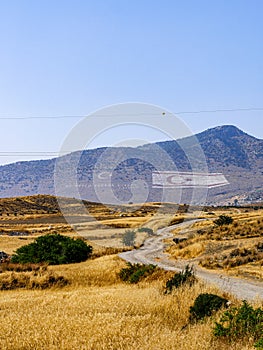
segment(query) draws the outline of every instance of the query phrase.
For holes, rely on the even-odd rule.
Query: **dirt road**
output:
[[[178,271],[185,267],[189,263],[195,266],[196,275],[207,282],[216,285],[221,289],[234,295],[241,300],[251,300],[258,299],[263,300],[263,282],[257,282],[229,276],[225,274],[217,272],[212,272],[201,268],[192,261],[181,260],[172,262],[168,259],[168,255],[164,253],[165,245],[163,241],[166,238],[172,237],[171,231],[176,228],[181,227],[182,231],[181,232],[185,235],[188,228],[194,224],[197,220],[195,219],[179,224],[160,229],[157,231],[157,235],[146,240],[144,244],[141,248],[134,250],[122,253],[119,256],[128,262],[135,263],[154,264],[166,270]]]

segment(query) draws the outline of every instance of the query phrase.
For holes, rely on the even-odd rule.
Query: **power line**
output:
[[[69,118],[67,119],[80,118],[84,118],[87,116],[80,116],[82,115],[76,116],[68,116],[64,115],[66,116],[17,116],[11,117],[13,116],[7,117],[0,117],[1,120],[23,120],[28,119],[26,120],[35,119],[64,119]]]
[[[190,111],[175,112],[174,114],[195,114],[208,113],[212,113],[229,112],[237,112],[254,111],[263,111],[263,108],[261,107],[257,107],[259,108],[238,108],[222,109],[208,110]]]
[[[132,116],[136,115],[156,117],[165,116],[169,116],[185,114],[191,114],[214,113],[226,112],[230,113],[235,112],[258,111],[263,111],[263,107],[253,107],[249,108],[240,108],[222,109],[206,110],[190,111],[170,112],[150,113],[146,113],[122,114],[92,114],[92,116],[99,117],[104,117],[125,116]],[[62,152],[52,152],[42,151],[44,152],[38,151],[34,152],[30,151],[26,152],[27,151],[17,151],[13,152],[9,151],[4,151],[0,152],[0,157],[25,156],[25,157],[32,156],[30,157],[38,156],[36,157],[43,156],[53,156],[55,157],[68,154],[75,151],[71,151],[60,153]],[[24,116],[4,117],[0,117],[0,120],[18,120],[49,119],[67,119],[74,118],[83,119],[89,116],[77,115],[68,115],[60,116]]]
[[[7,151],[5,152],[0,152],[0,157],[11,156],[58,156],[65,155],[76,151],[62,152],[11,152]]]
[[[22,152],[18,151],[3,151],[1,152],[0,153],[1,154],[7,154],[5,153],[14,154],[39,154],[43,153],[44,154],[56,154],[59,152],[55,152],[51,151],[53,152],[43,151],[38,151],[40,152],[36,151],[37,152],[33,151],[20,151]]]
[[[92,113],[90,116],[99,117],[103,117],[132,116],[149,116],[153,117],[168,116],[176,115],[191,114],[215,113],[229,112],[227,113],[239,112],[262,111],[263,111],[263,107],[252,107],[250,108],[238,108],[220,109],[208,110],[186,111],[171,112],[149,113],[143,113],[145,112],[129,114],[125,113],[119,114],[100,114]],[[46,119],[81,119],[89,117],[89,116],[79,115],[63,115],[59,116],[9,116],[11,117],[4,116],[0,116],[0,120],[23,120]]]

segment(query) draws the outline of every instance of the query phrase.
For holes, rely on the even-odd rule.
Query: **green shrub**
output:
[[[150,235],[153,235],[154,233],[152,229],[147,227],[142,227],[138,229],[138,232],[145,232]]]
[[[193,268],[188,265],[185,268],[185,269],[178,273],[174,273],[176,274],[170,279],[166,282],[165,293],[171,293],[171,292],[174,288],[178,288],[187,283],[187,284],[191,286],[192,284],[196,282],[196,279]]]
[[[128,246],[134,246],[136,235],[135,231],[131,230],[126,230],[122,238],[122,241],[123,245]]]
[[[257,341],[255,342],[254,346],[256,349],[263,350],[263,337],[261,338]]]
[[[225,215],[220,215],[218,219],[214,220],[214,224],[218,226],[229,225],[233,223],[233,218],[231,216]]]
[[[89,257],[92,252],[92,247],[88,245],[80,239],[74,239],[58,234],[49,234],[44,236],[38,237],[34,242],[19,248],[11,258],[12,263],[40,263],[44,262],[51,265],[74,263],[84,261]]]
[[[227,305],[228,300],[214,294],[204,293],[205,294],[200,294],[195,300],[194,305],[190,307],[190,318],[189,318],[191,322],[201,320],[207,316],[211,316],[214,312],[218,311],[220,308]]]
[[[121,269],[120,273],[119,271],[119,276],[123,281],[131,283],[137,283],[144,278],[152,274],[157,266],[150,264],[151,265],[137,264],[132,264],[128,262],[127,265],[129,267]]]
[[[259,308],[254,309],[247,301],[243,301],[242,305],[240,307],[236,307],[229,310],[224,313],[221,318],[220,321],[215,323],[215,326],[213,331],[215,336],[219,337],[223,337],[231,341],[235,341],[236,339],[245,338],[245,337],[253,339],[255,342],[255,347],[259,349],[263,349],[263,310]]]

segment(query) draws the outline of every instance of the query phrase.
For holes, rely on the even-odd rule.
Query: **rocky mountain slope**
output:
[[[26,196],[36,194],[57,194],[69,197],[76,195],[76,185],[79,191],[79,197],[93,201],[102,200],[106,202],[111,202],[112,194],[108,196],[109,186],[115,197],[122,201],[133,201],[132,192],[136,193],[136,183],[138,186],[139,196],[135,197],[139,202],[143,182],[148,193],[146,200],[151,201],[163,201],[162,188],[152,188],[152,171],[170,171],[210,173],[223,173],[230,184],[225,186],[209,189],[207,198],[202,199],[208,203],[221,204],[232,202],[236,199],[247,202],[260,200],[263,195],[263,141],[247,134],[236,127],[229,125],[209,129],[196,135],[178,140],[148,144],[134,148],[128,147],[117,147],[101,148],[76,152],[56,159],[22,162],[6,165],[0,167],[0,197]],[[167,200],[172,201],[189,202],[192,190],[184,189],[180,195],[180,199],[175,193],[178,189],[173,191]],[[54,173],[59,174],[59,184],[54,183]],[[71,181],[72,174],[76,180]]]

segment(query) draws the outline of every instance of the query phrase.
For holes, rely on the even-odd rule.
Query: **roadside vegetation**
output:
[[[119,273],[119,275],[120,279],[126,282],[133,283],[137,283],[142,280],[146,277],[150,275],[152,275],[156,268],[156,266],[151,264],[150,265],[140,264],[135,264],[127,263],[127,267],[121,269]]]
[[[196,223],[189,231],[186,239],[179,241],[179,243],[170,242],[167,251],[173,259],[198,259],[200,266],[210,269],[224,269],[226,272],[238,275],[246,274],[248,276],[262,278],[263,276],[261,266],[263,266],[263,227],[262,210],[250,210],[245,209],[239,213],[224,215],[220,213],[216,219],[214,213],[210,219]],[[175,237],[180,237],[180,232],[175,231]],[[242,270],[238,269],[242,266]]]
[[[221,268],[219,269],[227,268],[227,269],[231,268],[236,267],[250,263],[263,263],[263,243],[259,242],[249,247],[236,248],[227,253],[215,254],[206,258],[204,258],[200,261],[200,265],[207,268],[212,269]]]
[[[184,285],[188,285],[191,287],[197,280],[195,276],[193,267],[187,265],[184,270],[181,271],[174,274],[174,276],[168,280],[167,281],[165,287],[165,294],[170,293],[176,288],[182,287]]]

